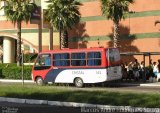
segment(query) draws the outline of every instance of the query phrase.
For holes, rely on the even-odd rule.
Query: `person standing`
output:
[[[144,61],[142,61],[140,65],[140,72],[139,70],[140,74],[140,78],[144,81],[146,80],[145,73]]]
[[[157,62],[153,62],[153,72],[155,77],[157,77],[158,71],[158,67],[156,63]]]
[[[157,71],[158,71],[157,74],[157,82],[160,78],[160,59],[158,60]]]
[[[135,81],[139,81],[139,79],[140,73],[139,75],[140,64],[139,64],[137,59],[135,59],[135,62],[133,64],[133,72]]]

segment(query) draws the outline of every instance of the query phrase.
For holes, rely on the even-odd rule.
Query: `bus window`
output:
[[[99,52],[88,52],[88,66],[96,66],[101,65],[101,53]]]
[[[85,66],[86,64],[86,54],[84,53],[72,53],[71,56],[72,61],[71,59],[71,65],[74,66]]]
[[[69,53],[62,53],[60,54],[53,54],[53,65],[56,66],[70,66],[70,60]]]

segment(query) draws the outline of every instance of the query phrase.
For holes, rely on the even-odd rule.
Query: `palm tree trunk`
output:
[[[113,45],[116,49],[119,45],[119,22],[118,21],[114,21],[114,26],[113,39]]]
[[[68,34],[67,30],[64,30],[63,35],[63,43],[62,43],[64,48],[68,48]]]
[[[40,21],[38,25],[38,51],[41,52],[42,50],[42,23],[40,18]]]
[[[17,38],[18,36],[17,43],[17,66],[21,66],[21,22],[17,22]]]
[[[53,27],[50,27],[49,31],[50,35],[49,50],[53,50]]]
[[[63,48],[62,43],[63,41],[61,27],[59,30],[59,44],[61,50]]]

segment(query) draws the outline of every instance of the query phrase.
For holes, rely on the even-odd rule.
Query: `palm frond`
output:
[[[28,22],[29,21],[31,17],[31,13],[34,11],[37,6],[33,3],[30,3],[30,0],[24,0],[20,1],[14,0],[6,0],[5,3],[6,1],[6,5],[0,8],[3,9],[4,9],[5,14],[7,19],[11,21],[11,22],[15,24],[16,22],[20,22],[24,21]]]
[[[134,3],[134,0],[101,0],[101,6],[102,14],[107,17],[107,18],[112,20],[115,21],[119,21],[123,18],[125,18],[124,14],[129,11],[129,7],[128,9],[129,4]]]
[[[51,3],[48,6],[47,13],[45,13],[46,18],[50,21],[50,22],[57,30],[59,29],[59,25],[61,25],[61,28],[64,29],[69,29],[67,28],[71,29],[75,24],[79,22],[80,18],[79,7],[81,4],[81,3],[74,0],[50,0],[46,2]],[[60,21],[62,22],[59,22]]]

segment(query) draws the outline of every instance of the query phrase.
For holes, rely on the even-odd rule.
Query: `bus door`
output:
[[[119,79],[122,77],[121,69],[120,60],[120,54],[118,49],[114,48],[109,48],[107,52],[108,62],[108,66],[107,70],[108,74],[108,78],[106,79],[110,80],[114,80]]]
[[[40,54],[37,59],[35,64],[33,68],[33,73],[34,77],[38,77],[37,76],[42,78],[44,80],[45,77],[48,72],[52,69],[52,67],[51,63],[52,65],[51,60],[51,54]]]

